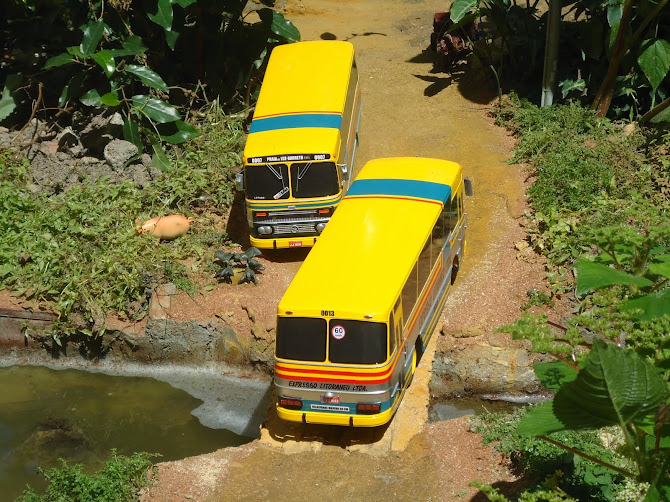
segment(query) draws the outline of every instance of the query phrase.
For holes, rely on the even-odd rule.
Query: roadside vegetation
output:
[[[591,112],[575,104],[539,108],[513,95],[495,112],[498,123],[514,132],[518,140],[512,161],[526,164],[532,183],[528,191],[531,209],[524,218],[530,246],[548,259],[548,278],[552,293],[545,303],[562,298],[574,306],[572,317],[551,320],[547,315],[524,314],[517,322],[498,329],[533,342],[533,351],[554,356],[555,362],[536,364],[535,371],[543,385],[556,393],[552,401],[510,414],[487,414],[477,417],[471,426],[510,458],[527,481],[527,489],[509,499],[494,487],[478,485],[492,500],[539,500],[670,501],[670,389],[670,204],[668,158],[670,134],[661,130],[642,129],[595,118]]]

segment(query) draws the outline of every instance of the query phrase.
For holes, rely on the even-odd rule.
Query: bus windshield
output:
[[[340,190],[336,164],[333,162],[308,162],[306,163],[293,163],[290,168],[291,184],[293,191],[293,197],[298,198],[307,198],[334,195],[336,195]]]
[[[361,364],[376,364],[384,362],[387,357],[387,326],[383,323],[369,322],[340,319],[330,319],[329,360],[334,363]]]
[[[262,165],[246,166],[246,190],[250,199],[259,200],[275,200],[288,198],[290,194],[288,174],[288,166],[285,164],[268,164]]]
[[[277,321],[276,342],[276,354],[278,358],[308,361],[325,361],[326,355],[326,320],[319,318],[293,318],[279,317]]]

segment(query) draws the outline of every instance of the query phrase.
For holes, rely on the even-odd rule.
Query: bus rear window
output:
[[[307,198],[334,195],[338,193],[340,189],[336,166],[334,162],[310,162],[306,163],[293,163],[290,168],[291,184],[293,191],[293,196],[297,198]]]
[[[329,336],[329,360],[334,363],[361,364],[376,364],[384,362],[387,357],[387,329],[386,324],[381,323],[336,319],[332,319],[330,323]]]
[[[262,200],[284,199],[289,197],[290,193],[288,174],[288,166],[285,164],[268,164],[262,165],[247,166],[245,169],[246,173],[246,185],[247,195],[249,199]]]
[[[276,354],[278,358],[295,360],[314,361],[325,361],[326,351],[326,320],[318,318],[293,318],[279,317],[277,321],[276,346]]]

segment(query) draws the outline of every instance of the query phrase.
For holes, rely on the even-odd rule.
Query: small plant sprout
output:
[[[256,247],[251,247],[242,253],[227,252],[220,250],[215,253],[215,262],[219,264],[221,268],[215,275],[216,278],[222,278],[224,283],[232,284],[232,279],[235,274],[235,268],[246,268],[237,284],[250,283],[258,284],[258,280],[256,273],[266,269],[261,263],[253,258],[262,254]]]

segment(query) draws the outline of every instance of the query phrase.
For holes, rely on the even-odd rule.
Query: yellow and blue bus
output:
[[[251,243],[254,247],[274,249],[314,245],[355,176],[354,167],[362,105],[358,73],[352,44],[344,41],[309,41],[279,46],[272,50],[244,150],[244,170],[236,179],[238,189],[244,190]]]
[[[462,176],[462,169],[457,163],[429,158],[390,158],[370,161],[364,166],[318,241],[305,260],[278,305],[275,353],[276,410],[280,418],[296,422],[354,426],[377,426],[389,421],[397,409],[414,373],[417,362],[428,343],[440,317],[449,291],[458,271],[466,248],[465,233],[467,220],[463,205],[464,196],[472,193],[471,182]]]

